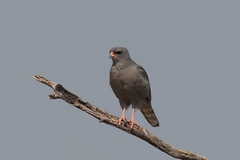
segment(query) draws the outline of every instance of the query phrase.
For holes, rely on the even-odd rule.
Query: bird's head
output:
[[[110,53],[109,59],[110,57],[113,61],[115,63],[120,61],[120,62],[124,60],[129,60],[131,59],[129,53],[127,49],[123,47],[114,47],[110,50],[109,54]]]

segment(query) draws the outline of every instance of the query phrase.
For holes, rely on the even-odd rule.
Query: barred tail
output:
[[[159,126],[159,122],[151,106],[145,106],[147,107],[143,106],[140,108],[140,110],[146,119],[151,125],[151,126],[155,127]]]

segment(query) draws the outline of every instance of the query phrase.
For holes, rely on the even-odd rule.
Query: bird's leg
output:
[[[132,129],[134,125],[134,124],[138,126],[140,125],[134,121],[135,109],[133,107],[132,112],[132,117],[131,121],[129,121],[131,124],[130,128]]]
[[[116,122],[120,125],[122,121],[127,121],[125,116],[126,108],[123,108],[122,115]]]

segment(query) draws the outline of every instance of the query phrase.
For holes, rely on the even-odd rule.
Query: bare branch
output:
[[[33,78],[38,81],[49,86],[50,87],[54,90],[53,94],[49,95],[50,99],[61,99],[96,118],[101,122],[115,127],[120,129],[141,139],[147,142],[158,149],[175,158],[185,160],[208,160],[204,156],[198,155],[191,151],[181,150],[175,148],[168,144],[164,142],[160,139],[152,134],[146,129],[142,127],[138,127],[134,126],[133,129],[130,129],[130,125],[129,123],[125,123],[121,125],[120,125],[116,122],[118,118],[118,117],[111,114],[97,107],[90,103],[83,100],[76,95],[72,93],[67,90],[60,84],[58,84],[40,75],[34,75]]]

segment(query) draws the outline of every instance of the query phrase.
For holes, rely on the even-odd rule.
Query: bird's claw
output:
[[[126,122],[128,120],[124,117],[119,118],[116,122],[120,125],[121,125],[121,122]]]
[[[138,128],[140,126],[137,122],[130,120],[132,121],[129,121],[127,122],[131,124],[130,128],[132,129],[135,124]]]

